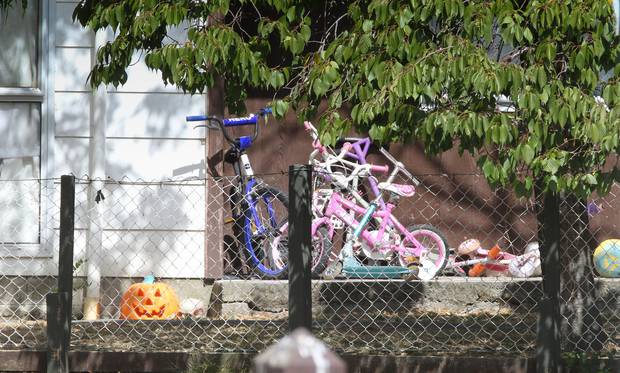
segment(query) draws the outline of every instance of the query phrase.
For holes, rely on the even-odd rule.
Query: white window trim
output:
[[[5,243],[0,251],[0,258],[8,257],[53,258],[53,241],[52,213],[49,209],[55,206],[49,199],[54,195],[53,191],[55,187],[53,177],[54,154],[53,137],[55,128],[54,113],[54,82],[55,52],[50,49],[55,47],[55,1],[40,0],[39,4],[38,61],[38,88],[0,88],[0,102],[41,102],[40,147],[40,171],[39,176],[41,180],[39,198],[40,211],[39,216],[39,243],[21,244],[15,244]]]
[[[0,102],[43,102],[44,98],[44,92],[39,88],[12,88],[0,87]]]

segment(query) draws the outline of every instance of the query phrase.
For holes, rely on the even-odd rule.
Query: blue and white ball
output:
[[[609,239],[602,242],[595,250],[593,256],[594,266],[599,274],[604,277],[620,277],[620,239]]]

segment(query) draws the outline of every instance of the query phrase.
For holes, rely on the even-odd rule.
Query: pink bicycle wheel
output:
[[[431,262],[434,268],[435,274],[433,275],[438,275],[445,267],[448,261],[448,247],[447,242],[443,235],[435,228],[429,225],[417,225],[408,227],[408,231],[413,235],[416,240],[426,248],[425,259]],[[401,265],[408,267],[415,265],[423,265],[418,257],[413,258],[411,255],[401,254],[399,258]],[[408,242],[404,242],[405,246],[409,246]]]

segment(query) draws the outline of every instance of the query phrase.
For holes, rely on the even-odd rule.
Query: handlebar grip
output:
[[[345,142],[342,147],[342,148],[341,152],[345,153],[350,151],[353,147],[353,145],[351,143],[347,142]]]
[[[222,124],[226,127],[230,127],[248,125],[256,125],[258,122],[258,116],[254,114],[251,115],[247,117],[237,118],[232,118],[224,119]]]
[[[208,116],[204,115],[192,115],[190,116],[186,116],[186,121],[190,122],[195,121],[203,121],[208,120]]]
[[[371,164],[370,166],[370,170],[374,172],[387,173],[389,170],[389,166],[387,165],[377,165]]]

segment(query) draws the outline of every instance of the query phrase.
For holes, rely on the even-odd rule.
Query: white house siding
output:
[[[16,274],[49,274],[52,269],[50,241],[47,236],[50,230],[43,229],[41,223],[47,219],[46,191],[50,190],[45,182],[37,179],[47,176],[47,164],[42,163],[47,150],[47,142],[42,140],[42,134],[48,126],[46,91],[46,78],[47,54],[41,51],[48,50],[45,38],[37,42],[39,19],[48,13],[47,3],[28,2],[27,12],[22,13],[21,6],[13,10],[17,16],[10,15],[0,19],[0,280],[0,290],[5,290],[3,286],[12,280],[9,276]],[[6,297],[2,297],[0,308],[6,304]]]
[[[77,1],[56,1],[52,21],[55,43],[52,47],[53,59],[52,83],[53,121],[50,152],[44,159],[52,163],[53,175],[73,174],[80,179],[92,174],[92,135],[101,125],[105,126],[105,176],[122,183],[106,183],[103,192],[105,199],[100,207],[103,229],[100,246],[87,248],[89,207],[88,194],[95,192],[85,184],[76,185],[76,236],[75,259],[86,259],[99,265],[101,276],[142,276],[150,273],[158,277],[202,277],[204,273],[205,182],[186,180],[204,177],[204,133],[185,123],[185,114],[204,113],[206,100],[204,95],[190,96],[163,84],[160,77],[139,62],[130,68],[128,83],[121,88],[107,87],[94,94],[86,83],[96,49],[96,37],[73,23],[71,17]],[[26,268],[11,265],[10,261],[0,261],[0,271],[6,275],[53,274],[56,270],[55,258],[39,258]],[[57,252],[57,210],[53,220],[53,241]],[[159,184],[145,183],[171,179],[180,182]],[[59,188],[57,184],[53,191],[54,201],[59,201]],[[98,259],[84,257],[87,250]]]

